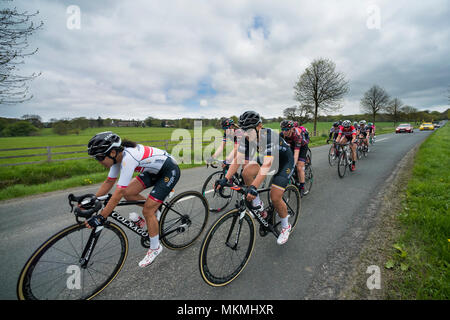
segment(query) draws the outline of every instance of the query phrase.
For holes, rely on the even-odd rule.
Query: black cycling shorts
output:
[[[289,181],[294,173],[295,168],[294,165],[294,161],[293,157],[289,157],[289,159],[282,164],[280,164],[280,167],[278,171],[274,176],[272,182],[273,185],[283,188],[283,189],[286,188],[289,183]]]
[[[148,197],[158,202],[162,203],[172,190],[178,181],[180,177],[181,172],[178,166],[171,158],[167,158],[160,170],[157,174],[153,174],[147,171],[140,174],[136,177],[142,184],[146,189],[153,186],[153,188]]]

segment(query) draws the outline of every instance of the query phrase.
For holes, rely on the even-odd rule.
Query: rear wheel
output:
[[[180,194],[173,198],[165,208],[161,215],[160,222],[160,240],[167,248],[175,250],[180,250],[188,247],[194,243],[199,237],[206,226],[209,214],[208,203],[204,197],[199,192],[193,191],[188,191]]]
[[[283,194],[283,200],[287,207],[289,224],[291,225],[291,233],[297,224],[299,217],[301,213],[301,197],[298,188],[293,185],[288,185],[285,190]],[[279,233],[281,233],[281,221],[279,215],[275,212],[273,212],[273,218],[272,222],[275,229]]]

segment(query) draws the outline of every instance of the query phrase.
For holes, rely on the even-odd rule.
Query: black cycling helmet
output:
[[[103,155],[107,156],[112,149],[121,149],[121,138],[117,135],[110,131],[102,132],[97,134],[92,138],[90,140],[88,144],[88,153],[90,156]]]
[[[244,130],[250,129],[252,128],[256,128],[257,125],[262,122],[260,115],[257,112],[253,111],[245,111],[239,118],[239,127]]]
[[[333,123],[333,127],[336,127],[340,125],[341,124],[337,121]]]
[[[280,125],[281,129],[290,129],[294,127],[294,122],[291,120],[284,120],[280,122]]]
[[[227,129],[232,125],[234,125],[234,120],[230,118],[223,118],[221,121],[221,125],[222,129]]]

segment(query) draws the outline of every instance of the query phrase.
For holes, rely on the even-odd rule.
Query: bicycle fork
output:
[[[86,269],[90,258],[94,248],[95,248],[97,242],[104,227],[103,226],[99,226],[92,230],[92,231],[79,261],[80,263],[81,268]]]

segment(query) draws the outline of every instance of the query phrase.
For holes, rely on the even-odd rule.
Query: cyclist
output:
[[[246,197],[247,201],[251,201],[254,207],[260,207],[259,212],[264,218],[268,213],[262,212],[263,204],[259,197],[257,189],[264,180],[272,167],[276,170],[270,192],[270,197],[275,209],[278,213],[281,219],[282,230],[277,240],[278,245],[284,244],[288,239],[291,228],[288,219],[287,207],[282,198],[284,191],[293,173],[294,167],[294,159],[293,154],[289,146],[283,138],[273,130],[269,129],[263,128],[261,117],[257,112],[251,111],[246,111],[239,117],[239,127],[244,130],[244,137],[240,142],[236,159],[232,163],[225,177],[215,182],[217,189],[230,185],[232,177],[238,169],[248,150],[250,158],[249,162],[242,172],[245,184],[248,186]],[[265,157],[262,163],[256,159],[256,152]]]
[[[297,186],[303,194],[304,189],[305,179],[305,172],[304,172],[309,140],[306,136],[304,131],[299,127],[295,127],[293,121],[289,120],[284,120],[280,122],[281,131],[281,135],[290,146],[292,151],[294,155],[294,165],[297,169],[299,180],[299,184]]]
[[[356,121],[354,121],[353,126],[355,129],[358,135],[358,133],[360,128],[358,122]]]
[[[341,122],[337,121],[336,122],[335,121],[330,129],[329,138],[328,136],[327,144],[332,138],[334,142],[336,139],[339,133],[339,129],[340,123]],[[334,145],[332,146],[333,154],[336,154],[337,157],[338,155],[339,154],[335,152],[338,150],[334,150]]]
[[[224,131],[222,143],[213,155],[213,156],[207,159],[207,163],[210,163],[217,159],[221,154],[227,143],[227,139],[232,138],[234,142],[234,147],[232,151],[228,154],[222,166],[223,167],[231,163],[234,158],[236,157],[238,145],[241,138],[243,134],[242,130],[235,124],[233,119],[229,118],[222,118],[221,122],[221,126]],[[248,160],[248,157],[245,158]]]
[[[86,226],[90,228],[101,226],[123,197],[127,200],[147,200],[143,206],[143,212],[146,222],[150,239],[150,247],[146,255],[139,263],[139,267],[145,267],[152,263],[162,250],[159,240],[159,227],[157,218],[155,214],[166,197],[172,190],[180,178],[180,170],[175,159],[166,151],[146,146],[127,140],[122,141],[120,137],[109,131],[96,134],[88,143],[88,154],[109,170],[108,179],[102,183],[95,196],[102,196],[109,192],[119,176],[117,186],[111,198],[100,214],[92,217],[85,222]],[[144,189],[154,186],[147,199],[140,194]],[[133,172],[139,172],[139,175],[133,178]]]
[[[346,142],[350,142],[350,146],[352,151],[352,161],[351,170],[353,171],[355,170],[356,160],[356,144],[354,143],[356,139],[356,131],[355,127],[351,125],[351,121],[349,120],[344,120],[342,124],[339,128],[339,133],[337,138],[336,141],[337,142],[341,144],[345,144]]]
[[[365,120],[361,120],[359,123],[359,130],[358,134],[359,138],[363,140],[365,147],[365,148],[368,152],[368,136],[369,128],[366,124],[366,122]]]
[[[368,124],[370,136],[372,140],[373,140],[373,139],[375,135],[375,125],[371,122],[368,123]]]

